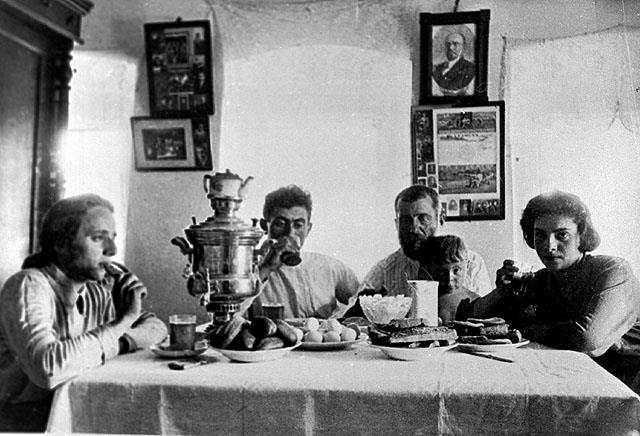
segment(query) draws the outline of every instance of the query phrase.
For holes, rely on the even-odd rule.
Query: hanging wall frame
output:
[[[190,21],[178,21],[172,22],[146,23],[144,26],[150,110],[153,117],[183,117],[213,114],[214,110],[213,97],[211,39],[210,22],[206,20]]]
[[[490,10],[470,12],[438,14],[420,13],[420,104],[465,103],[487,101],[488,51],[488,43]]]
[[[440,108],[435,108],[428,106],[416,106],[412,108],[412,158],[413,182],[430,186],[440,193],[441,207],[447,221],[500,220],[505,218],[505,188],[504,177],[505,167],[504,144],[504,101],[497,101],[475,106],[463,106]]]

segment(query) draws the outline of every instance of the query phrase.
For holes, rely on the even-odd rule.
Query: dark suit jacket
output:
[[[443,71],[449,63],[445,62],[437,65],[434,69],[433,74],[433,78],[440,87],[444,89],[453,91],[465,88],[475,76],[475,64],[461,57],[459,61],[448,71],[443,75]]]

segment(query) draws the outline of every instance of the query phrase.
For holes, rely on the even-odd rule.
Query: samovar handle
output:
[[[175,245],[179,247],[182,254],[190,256],[193,252],[193,249],[189,243],[184,237],[176,236],[170,240],[171,244]]]
[[[207,180],[209,180],[213,177],[209,174],[205,174],[203,177],[203,184],[204,190],[208,195],[210,188],[210,183],[211,182],[207,183]]]
[[[241,184],[241,185],[238,191],[238,197],[244,199],[245,195],[246,189],[250,183],[254,178],[253,176],[248,176]]]

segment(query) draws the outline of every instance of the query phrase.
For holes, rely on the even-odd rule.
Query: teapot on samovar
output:
[[[193,224],[185,230],[186,238],[178,236],[170,240],[173,244],[179,246],[182,253],[190,259],[185,272],[188,292],[194,296],[200,297],[200,301],[213,316],[213,322],[223,322],[229,320],[233,314],[238,311],[243,301],[256,296],[259,292],[258,254],[256,246],[265,233],[256,226],[256,219],[251,226],[245,223],[235,215],[245,197],[247,187],[253,177],[242,178],[228,169],[224,173],[218,172],[213,175],[208,174],[203,176],[203,186],[215,214],[199,224],[193,217]]]

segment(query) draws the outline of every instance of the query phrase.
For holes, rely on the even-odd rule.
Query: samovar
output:
[[[244,180],[227,169],[224,173],[207,174],[203,178],[204,189],[215,214],[199,224],[193,217],[193,224],[185,230],[186,238],[178,236],[170,241],[180,247],[182,253],[190,259],[184,273],[189,294],[200,298],[200,302],[212,316],[212,322],[217,323],[226,322],[238,311],[242,302],[258,294],[260,285],[258,269],[258,253],[256,246],[264,234],[256,225],[256,218],[250,226],[234,215],[243,201],[247,186],[254,177],[248,177]]]

